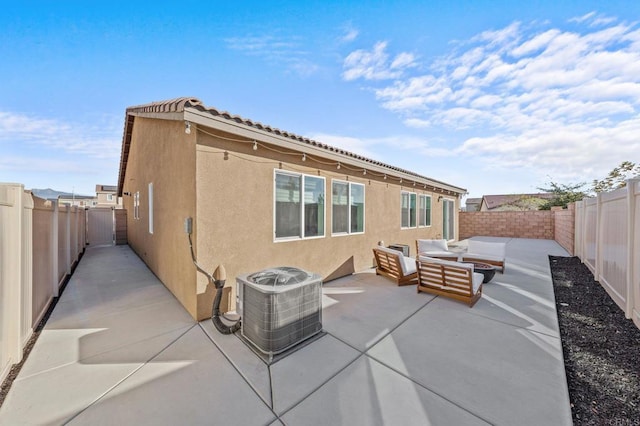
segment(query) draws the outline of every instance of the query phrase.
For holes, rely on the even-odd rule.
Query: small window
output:
[[[401,228],[416,228],[416,200],[417,194],[408,192],[401,192]]]
[[[138,220],[139,219],[140,219],[139,213],[140,197],[139,191],[138,191],[134,193],[134,201],[133,199],[134,207],[134,219]]]
[[[418,227],[427,227],[431,226],[431,196],[422,194],[419,195],[418,220]]]
[[[365,214],[365,188],[363,184],[339,181],[332,181],[332,234],[351,234],[364,232]]]
[[[153,183],[149,183],[148,186],[148,197],[149,215],[148,217],[149,233],[153,235],[154,229],[153,206]]]
[[[325,179],[321,177],[292,173],[275,171],[275,204],[274,231],[276,239],[283,239],[324,237],[325,233]]]
[[[109,201],[113,201],[113,194],[107,194],[107,200]]]

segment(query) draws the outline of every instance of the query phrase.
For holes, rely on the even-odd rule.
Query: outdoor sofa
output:
[[[419,256],[417,263],[418,278],[417,293],[424,292],[454,299],[466,303],[471,307],[482,297],[482,284],[484,276],[482,274],[474,272],[474,266],[470,263],[463,263],[427,257],[423,256]]]
[[[417,256],[424,256],[455,261],[458,260],[458,254],[449,250],[447,240],[443,239],[417,239],[416,242]]]
[[[486,263],[501,268],[501,272],[504,272],[505,267],[506,247],[506,243],[498,242],[489,242],[470,239],[468,242],[468,247],[467,252],[462,254],[461,261],[466,262],[473,262]]]

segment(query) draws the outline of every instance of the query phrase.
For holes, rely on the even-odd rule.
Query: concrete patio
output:
[[[255,355],[236,335],[220,335],[209,320],[197,324],[128,246],[102,247],[88,249],[0,409],[0,425],[203,424],[254,425],[476,425],[572,425],[572,421],[548,259],[547,255],[569,255],[556,242],[547,240],[481,238],[508,242],[506,270],[484,286],[484,296],[472,309],[461,303],[417,292],[415,286],[400,287],[368,270],[323,285],[323,328],[327,334],[269,366]]]

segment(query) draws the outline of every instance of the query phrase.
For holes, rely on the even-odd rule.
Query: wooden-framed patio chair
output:
[[[484,276],[480,273],[474,272],[474,266],[470,263],[467,264],[420,256],[417,262],[418,282],[417,289],[418,293],[423,292],[439,295],[467,303],[471,308],[482,297],[482,284]]]
[[[376,265],[376,274],[385,276],[396,282],[398,286],[416,284],[417,282],[417,276],[416,259],[411,257],[404,256],[402,252],[381,246],[373,248]]]

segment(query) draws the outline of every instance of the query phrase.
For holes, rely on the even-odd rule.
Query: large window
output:
[[[426,227],[431,226],[431,196],[422,194],[420,194],[418,198],[419,202],[418,211],[418,226],[422,227]]]
[[[275,216],[274,220],[275,238],[280,239],[302,238],[321,237],[325,235],[325,180],[321,177],[276,171],[275,176]]]
[[[401,228],[416,228],[416,200],[417,194],[408,192],[401,192]]]
[[[332,234],[345,234],[364,233],[365,209],[365,196],[364,185],[356,183],[337,181],[332,181]]]

